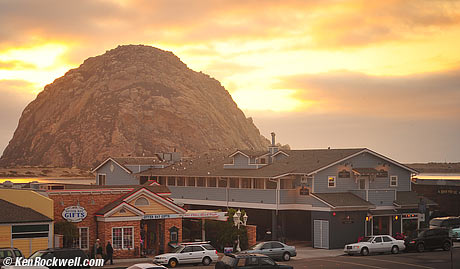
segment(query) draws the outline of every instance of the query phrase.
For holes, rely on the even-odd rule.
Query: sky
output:
[[[165,0],[152,1],[146,0],[85,0],[73,1],[51,0],[0,0],[0,152],[2,152],[12,137],[23,109],[43,88],[70,69],[78,67],[86,58],[99,55],[122,44],[144,44],[171,51],[192,69],[206,73],[219,80],[230,93],[237,104],[254,122],[264,136],[269,137],[272,131],[276,132],[277,142],[290,145],[292,149],[366,147],[401,162],[460,162],[460,1],[423,0],[349,1],[276,1],[234,0],[230,1],[210,0],[191,1]]]

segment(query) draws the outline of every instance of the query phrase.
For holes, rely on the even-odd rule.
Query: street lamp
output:
[[[241,212],[238,208],[238,210],[233,216],[234,227],[235,226],[237,226],[238,230],[237,236],[238,235],[237,243],[237,247],[236,248],[237,252],[241,251],[240,245],[240,241],[239,230],[241,225],[246,226],[247,221],[248,217],[246,213],[244,214],[243,219],[242,221],[241,218]]]

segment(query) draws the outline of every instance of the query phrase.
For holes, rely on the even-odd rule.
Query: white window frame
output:
[[[111,241],[112,245],[114,248],[115,250],[114,239],[114,229],[121,229],[121,236],[122,250],[134,249],[135,247],[134,235],[135,229],[134,231],[134,226],[126,226],[122,227],[112,227],[112,232]],[[132,236],[131,234],[132,240],[132,248],[128,248],[124,246],[124,230],[127,229],[132,229]],[[118,247],[117,249],[119,249]]]
[[[98,176],[97,181],[98,185],[102,185],[100,183],[100,176],[102,176],[103,174],[104,178],[104,185],[106,185],[106,181],[107,177],[105,173],[98,173]]]
[[[398,185],[398,176],[396,175],[391,175],[390,178],[390,187],[397,187]],[[393,178],[395,178],[395,181],[393,181]],[[395,184],[392,183],[395,182]]]
[[[328,188],[335,188],[337,184],[337,177],[335,176],[328,176],[327,180],[328,180],[327,182]],[[333,177],[333,183],[334,183],[332,187],[330,184],[330,179],[332,179]]]
[[[81,249],[88,250],[90,243],[89,245],[90,240],[89,235],[89,227],[81,227],[77,228],[79,229],[79,248]],[[88,248],[82,248],[82,229],[86,229],[87,247]]]

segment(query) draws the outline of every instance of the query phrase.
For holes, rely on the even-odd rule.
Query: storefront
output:
[[[166,186],[154,185],[150,186],[139,186],[135,188],[127,186],[100,186],[68,187],[63,190],[48,190],[49,197],[54,200],[55,222],[65,221],[72,222],[77,226],[79,235],[78,239],[74,241],[72,246],[80,248],[93,255],[95,240],[99,238],[104,250],[107,242],[111,242],[114,252],[114,258],[138,257],[147,254],[157,254],[171,251],[177,243],[182,242],[182,218],[226,220],[225,212],[195,211],[197,212],[188,211],[176,204],[169,198],[170,192]]]

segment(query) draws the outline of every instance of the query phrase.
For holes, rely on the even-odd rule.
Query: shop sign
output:
[[[63,210],[62,215],[63,218],[70,222],[80,222],[84,219],[86,218],[87,214],[86,210],[83,207],[79,206],[70,206],[68,207],[67,207]]]
[[[177,218],[207,218],[217,220],[223,220],[223,221],[227,220],[228,216],[226,216],[227,212],[190,212],[192,213],[176,214],[162,214],[148,215],[144,215],[143,219],[148,220],[164,219]]]
[[[438,194],[445,194],[456,195],[460,195],[460,191],[459,190],[451,189],[438,189]]]

